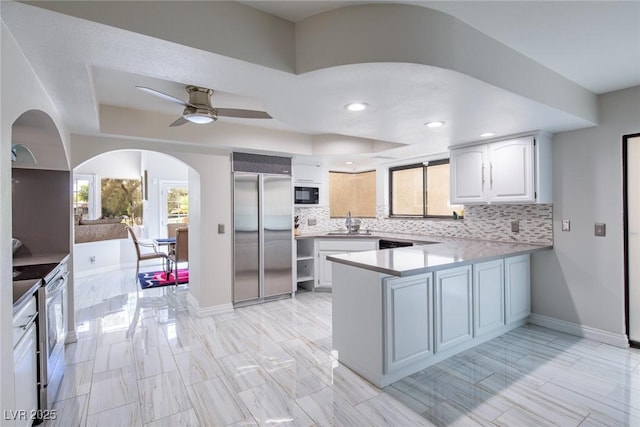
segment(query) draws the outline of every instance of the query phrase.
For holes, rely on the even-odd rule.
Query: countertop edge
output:
[[[388,269],[383,267],[366,264],[350,260],[347,260],[330,255],[326,256],[328,260],[353,267],[367,270],[398,277],[407,277],[447,269],[465,266],[479,262],[484,262],[511,257],[539,252],[553,249],[553,245],[543,245],[525,244],[531,246],[530,248],[511,251],[502,254],[486,256],[480,256],[476,258],[467,259],[462,261],[443,264],[402,271]],[[502,242],[493,242],[497,244]],[[337,257],[341,254],[335,254]]]

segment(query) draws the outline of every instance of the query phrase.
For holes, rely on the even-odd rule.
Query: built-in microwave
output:
[[[306,187],[296,186],[294,189],[294,204],[319,204],[319,187]]]

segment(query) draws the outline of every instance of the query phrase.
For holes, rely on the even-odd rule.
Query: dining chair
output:
[[[137,237],[132,227],[126,226],[127,231],[131,237],[135,247],[137,257],[136,276],[136,281],[138,278],[140,261],[155,259],[163,259],[163,263],[168,264],[168,255],[165,253],[156,251],[156,246],[152,243],[140,242]],[[147,248],[151,248],[153,252],[146,251],[142,251],[140,247]]]
[[[181,223],[170,223],[168,224],[167,225],[167,237],[171,238],[175,238],[176,236],[176,229],[182,227],[186,226],[185,225]]]
[[[176,285],[178,285],[178,264],[181,263],[188,262],[188,227],[180,227],[176,229],[176,241],[175,246],[172,251],[168,255],[168,260],[172,263],[175,282]]]

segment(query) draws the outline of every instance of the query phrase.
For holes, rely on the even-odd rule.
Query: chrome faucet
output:
[[[352,220],[351,213],[349,210],[348,213],[345,223],[345,224],[347,228],[348,234],[351,234],[352,230]]]

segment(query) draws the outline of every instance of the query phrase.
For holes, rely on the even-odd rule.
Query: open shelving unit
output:
[[[296,242],[296,281],[298,290],[304,289],[305,290],[313,290],[315,277],[314,272],[314,239],[298,239]]]

